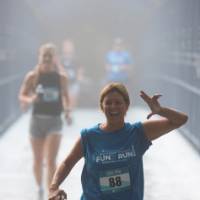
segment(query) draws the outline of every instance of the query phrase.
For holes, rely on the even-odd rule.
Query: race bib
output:
[[[121,168],[117,169],[111,170],[101,172],[100,175],[99,181],[100,183],[100,188],[103,193],[114,193],[125,190],[129,188],[130,188],[131,183],[130,180],[130,176],[128,168]]]
[[[59,97],[59,93],[57,89],[58,88],[46,88],[44,89],[43,100],[46,102],[53,102],[57,101]]]

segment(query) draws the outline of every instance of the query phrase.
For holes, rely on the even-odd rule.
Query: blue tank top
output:
[[[151,144],[151,142],[145,137],[141,121],[133,124],[125,123],[123,128],[114,132],[105,132],[99,128],[99,124],[89,129],[85,129],[81,131],[81,135],[83,151],[85,162],[81,177],[83,193],[80,200],[142,200],[143,198],[144,185],[143,174],[143,155]]]

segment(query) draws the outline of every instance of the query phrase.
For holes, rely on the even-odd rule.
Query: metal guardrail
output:
[[[189,118],[188,122],[184,126],[180,128],[181,133],[186,137],[189,142],[200,152],[200,126],[199,124],[200,114],[199,110],[200,106],[200,88],[199,88],[184,81],[175,77],[170,76],[161,74],[157,74],[157,75],[148,76],[147,79],[149,79],[151,83],[154,83],[151,85],[156,85],[155,88],[160,91],[165,93],[166,98],[162,98],[166,100],[161,100],[164,104],[169,105],[173,107],[181,110],[187,113],[189,117]]]
[[[19,89],[23,75],[22,74],[18,74],[13,76],[7,77],[0,81],[0,91],[1,95],[0,102],[1,107],[0,118],[0,134],[2,134],[7,127],[19,116],[20,112],[18,101],[18,95]]]
[[[23,79],[24,73],[18,73],[20,74],[12,75],[7,77],[1,78],[0,83],[0,87],[4,87],[7,83],[8,84],[18,81],[16,80],[21,80],[22,77]]]
[[[24,0],[18,2],[7,0],[9,1],[2,1],[0,4],[0,13],[5,16],[0,18],[0,23],[1,27],[0,32],[0,93],[0,135],[2,135],[6,128],[8,128],[10,124],[14,122],[20,114],[20,111],[18,99],[18,94],[20,86],[25,74],[34,63],[35,54],[40,42],[40,37],[38,33],[40,33],[40,25],[38,21],[32,12],[27,4]]]
[[[143,39],[144,43],[141,49],[141,54],[142,62],[141,71],[146,75],[142,83],[151,92],[159,91],[167,98],[161,98],[161,102],[169,106],[172,106],[185,112],[189,115],[189,120],[180,130],[187,139],[200,153],[200,123],[199,125],[200,113],[199,109],[200,107],[200,37],[199,33],[200,27],[200,23],[199,19],[200,15],[199,8],[200,4],[200,0],[193,0],[189,1],[185,0],[176,0],[172,1],[166,1],[164,5],[155,14],[153,22],[145,34]]]

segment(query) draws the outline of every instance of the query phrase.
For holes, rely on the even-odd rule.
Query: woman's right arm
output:
[[[21,108],[23,109],[21,110],[26,110],[29,105],[34,102],[37,97],[37,95],[33,93],[34,77],[35,79],[34,71],[33,73],[32,71],[28,73],[25,77],[21,86],[18,98],[19,98]]]
[[[69,154],[57,169],[52,180],[51,187],[50,185],[49,191],[48,200],[55,200],[58,198],[59,200],[59,196],[61,199],[62,197],[66,199],[66,193],[62,190],[59,189],[60,184],[61,184],[68,175],[74,166],[83,156],[82,150],[81,137],[79,137],[74,146]]]

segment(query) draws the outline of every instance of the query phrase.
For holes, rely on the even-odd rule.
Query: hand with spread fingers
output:
[[[48,200],[66,200],[67,198],[67,194],[63,191],[65,190],[51,190],[49,191]]]
[[[151,97],[147,95],[144,91],[140,91],[140,95],[143,100],[147,103],[152,112],[147,116],[147,120],[148,119],[153,115],[155,114],[159,114],[159,113],[161,109],[160,102],[159,104],[158,99],[163,95],[159,94],[156,94]]]

